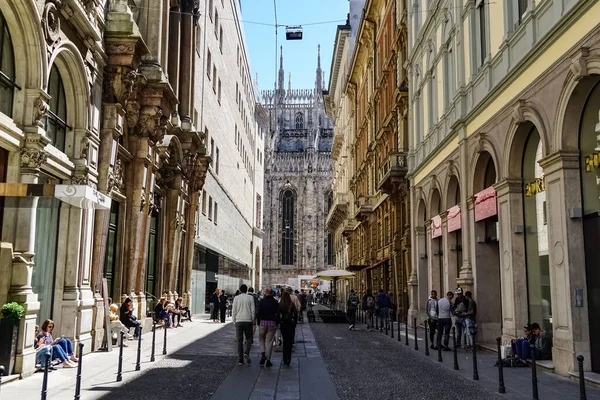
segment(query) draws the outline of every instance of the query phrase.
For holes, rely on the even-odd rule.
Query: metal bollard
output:
[[[430,355],[429,351],[428,334],[428,321],[425,321],[424,325],[425,327],[425,355],[428,356]]]
[[[408,328],[408,317],[407,315],[405,322],[405,345],[408,346],[409,346]]]
[[[156,331],[156,320],[154,320],[153,323],[153,328],[152,345],[150,361],[153,362],[155,361],[155,349]]]
[[[44,370],[44,374],[42,386],[41,396],[41,400],[46,400],[47,396],[48,375],[49,367],[51,360],[51,354],[47,353],[46,356],[46,360]]]
[[[165,355],[167,354],[167,328],[166,323],[163,328],[164,330],[164,337],[163,350],[162,354]]]
[[[84,345],[83,343],[79,343],[79,359],[76,378],[76,384],[74,400],[80,400],[81,396],[80,397],[81,385],[82,366],[83,356],[83,351]]]
[[[138,342],[137,357],[135,369],[136,371],[140,371],[141,369],[141,364],[140,366],[141,360],[141,350],[142,342],[141,344],[142,339],[142,335],[140,333],[138,336]]]
[[[535,346],[534,345],[530,345],[531,358],[532,362],[531,366],[532,376],[532,388],[533,400],[537,400],[539,399],[538,390],[537,369],[536,362],[535,350]]]
[[[390,320],[390,329],[391,337],[393,340],[394,336],[394,321],[391,317]]]
[[[582,355],[578,355],[577,357],[579,373],[580,398],[580,400],[587,400],[585,385],[584,373],[583,364],[584,358]]]
[[[501,352],[501,337],[497,337],[496,340],[497,344],[498,362],[499,387],[499,393],[505,393],[505,387],[503,373],[503,368]]]
[[[397,322],[397,341],[400,342],[401,342],[401,330],[400,317],[400,313],[398,313]]]
[[[375,329],[378,330],[379,328],[379,315],[376,315],[380,313],[376,312],[375,313]]]
[[[438,355],[438,362],[443,362],[442,351],[442,343],[441,332],[442,332],[439,328],[438,331],[438,341],[437,345]]]
[[[473,372],[473,380],[479,380],[478,370],[477,359],[477,353],[476,338],[474,334],[473,336],[472,346]]]
[[[458,358],[457,353],[456,334],[456,329],[453,325],[452,329],[453,339],[453,348],[454,366],[454,370],[459,370]]]
[[[118,382],[122,381],[122,372],[123,352],[123,346],[124,336],[123,332],[120,332],[120,344],[119,353],[118,368],[116,381]]]
[[[414,346],[414,350],[418,350],[418,342],[417,325],[417,318],[415,318],[413,319],[414,327],[414,342],[415,342]]]
[[[385,316],[385,332],[386,336],[388,335],[389,323],[389,311],[388,311]]]
[[[2,365],[0,365],[0,390],[1,388],[2,380],[2,376],[3,376],[5,371],[5,367]]]

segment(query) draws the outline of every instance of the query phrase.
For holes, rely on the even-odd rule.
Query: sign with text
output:
[[[461,229],[461,210],[459,205],[456,205],[447,210],[447,228],[449,233],[456,231]]]
[[[497,206],[496,193],[494,187],[491,186],[474,195],[475,221],[480,221],[496,215],[497,213]]]

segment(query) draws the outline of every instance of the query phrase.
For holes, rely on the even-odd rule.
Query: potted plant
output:
[[[25,311],[23,306],[15,302],[11,302],[4,305],[1,310],[2,319],[0,319],[0,365],[5,366],[5,375],[9,375],[13,373],[15,364],[18,337],[20,322],[24,315]]]

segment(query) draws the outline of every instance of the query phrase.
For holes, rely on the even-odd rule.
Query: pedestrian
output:
[[[356,313],[358,306],[359,301],[358,298],[355,293],[354,289],[351,289],[350,292],[347,303],[347,312],[348,318],[350,323],[349,330],[355,330],[356,314]]]
[[[232,319],[236,329],[236,336],[238,343],[238,364],[243,366],[244,359],[249,364],[251,364],[250,351],[253,340],[253,327],[255,320],[255,304],[253,296],[247,294],[248,288],[244,283],[240,287],[240,294],[235,297],[233,301],[232,312]],[[245,338],[245,346],[244,343],[244,336]]]
[[[452,312],[455,316],[455,325],[457,333],[457,348],[461,348],[462,339],[464,331],[464,324],[465,314],[468,310],[469,302],[463,294],[463,291],[461,287],[459,287],[455,290],[456,298],[452,308]]]
[[[255,316],[255,320],[257,317],[258,312],[259,300],[258,295],[254,292],[254,288],[250,287],[248,289],[248,294],[254,298],[255,306],[255,311],[256,315]],[[254,330],[258,324],[258,322],[257,321],[257,325],[254,326]]]
[[[372,294],[370,288],[366,293],[363,298],[363,308],[366,312],[367,320],[367,331],[373,331],[374,322],[373,318],[375,310],[376,303],[375,299]]]
[[[468,308],[464,315],[465,315],[464,321],[465,329],[465,349],[471,349],[474,342],[473,339],[477,332],[476,316],[477,312],[477,306],[476,302],[472,298],[472,294],[469,290],[465,292],[465,297],[468,301]]]
[[[444,351],[450,351],[450,348],[448,347],[449,341],[449,336],[452,324],[451,314],[451,301],[454,295],[451,291],[448,291],[445,298],[440,299],[438,302],[438,325],[437,346],[441,346]],[[442,334],[445,337],[442,344]]]
[[[379,317],[380,325],[379,323],[380,331],[382,333],[385,323],[387,326],[387,318],[389,315],[389,310],[391,305],[391,301],[389,295],[385,293],[383,289],[380,289],[377,298],[377,307],[379,311]]]
[[[219,307],[220,321],[221,323],[225,323],[226,318],[226,314],[228,301],[227,296],[225,290],[222,290],[219,297]]]
[[[257,314],[257,323],[259,326],[259,341],[261,353],[260,366],[266,365],[266,367],[272,367],[271,358],[273,345],[275,334],[277,330],[279,315],[279,304],[273,296],[273,290],[268,286],[265,290],[265,297],[259,302]]]
[[[215,323],[219,322],[220,302],[220,296],[221,292],[219,288],[216,288],[214,293],[212,294],[211,299],[211,318],[213,323]]]
[[[298,316],[297,308],[293,302],[290,294],[287,290],[282,296],[279,305],[279,315],[281,333],[283,340],[283,363],[288,366],[291,364],[291,356],[294,337]]]
[[[307,302],[308,310],[311,311],[312,311],[314,300],[314,295],[312,291],[313,290],[309,290],[309,292],[307,296]]]
[[[431,349],[437,350],[434,340],[436,331],[438,328],[438,322],[439,314],[437,294],[437,290],[432,290],[431,294],[426,303],[425,308],[428,318],[430,345]]]

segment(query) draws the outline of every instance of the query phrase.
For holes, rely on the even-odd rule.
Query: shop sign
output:
[[[536,178],[534,181],[530,182],[525,185],[525,195],[526,197],[530,197],[536,195],[545,191],[545,182],[543,178]]]
[[[585,171],[588,172],[592,172],[592,170],[597,169],[600,167],[600,150],[599,152],[591,154],[585,157]]]
[[[455,205],[455,206],[447,210],[447,228],[449,233],[456,231],[461,229],[461,210],[459,205]]]
[[[480,221],[493,216],[497,215],[497,210],[496,193],[494,188],[495,187],[491,186],[474,195],[475,221]]]
[[[432,239],[443,236],[442,235],[442,222],[441,217],[442,216],[438,215],[431,219],[431,237]]]

